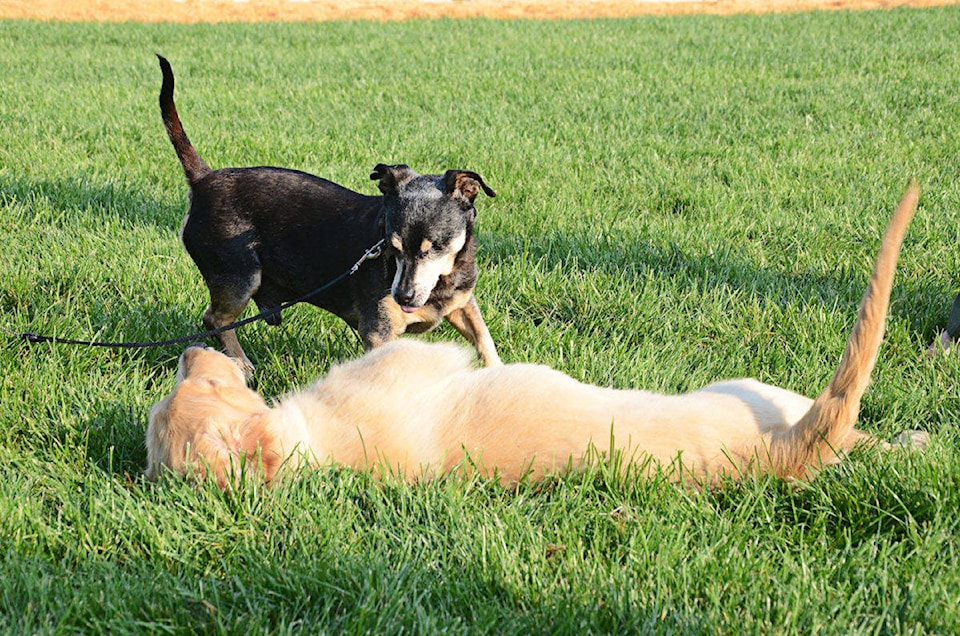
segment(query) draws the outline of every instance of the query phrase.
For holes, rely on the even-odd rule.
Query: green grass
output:
[[[925,455],[883,455],[865,450],[803,489],[762,478],[705,492],[611,476],[607,466],[516,489],[459,477],[411,487],[337,469],[310,472],[272,489],[250,487],[230,494],[173,480],[151,485],[141,480],[147,410],[172,387],[177,349],[114,352],[0,340],[0,632],[389,632],[957,633],[960,629],[960,547],[959,358],[926,361],[919,353],[944,324],[957,287],[960,192],[960,9],[554,22],[456,21],[196,26],[0,23],[0,328],[117,340],[163,339],[197,330],[206,299],[202,281],[176,239],[187,196],[182,173],[161,126],[156,100],[160,77],[153,52],[169,57],[177,74],[179,110],[193,142],[211,166],[273,164],[304,169],[372,194],[368,173],[377,162],[406,162],[423,173],[463,167],[483,173],[499,197],[478,200],[482,272],[477,295],[504,360],[543,362],[591,383],[669,391],[691,390],[717,378],[751,376],[815,396],[836,365],[888,216],[911,175],[924,186],[920,208],[906,242],[892,302],[888,334],[862,413],[862,427],[886,438],[907,427],[930,431],[933,445]],[[268,397],[301,386],[361,351],[357,337],[335,319],[307,306],[288,311],[281,329],[249,325],[240,334]],[[448,327],[429,337],[456,340]]]

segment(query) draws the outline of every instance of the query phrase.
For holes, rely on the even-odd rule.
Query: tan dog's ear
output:
[[[268,483],[272,482],[286,458],[283,454],[281,443],[275,431],[273,423],[276,411],[265,411],[255,415],[245,423],[244,430],[243,446],[249,457],[258,452],[264,479]]]
[[[282,453],[280,442],[274,432],[271,424],[272,412],[264,410],[253,414],[244,420],[235,419],[210,428],[202,435],[196,437],[191,452],[195,469],[203,476],[214,478],[220,488],[225,488],[230,484],[236,486],[245,478],[263,479],[268,483],[274,479],[285,458]]]
[[[227,385],[237,385],[246,386],[246,378],[241,367],[235,359],[231,358],[220,352],[201,345],[193,345],[184,350],[179,359],[177,379],[178,384],[190,377],[200,377]]]
[[[196,344],[187,347],[180,356],[178,360],[178,367],[176,379],[177,385],[190,375],[193,366],[196,360],[203,352],[207,351],[206,345]]]
[[[155,481],[159,476],[160,471],[163,465],[169,465],[169,447],[167,442],[168,418],[169,411],[168,404],[172,396],[168,396],[153,406],[150,412],[146,436],[147,464],[144,474],[148,480]]]

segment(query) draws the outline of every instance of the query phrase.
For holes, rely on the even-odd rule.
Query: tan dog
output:
[[[152,409],[147,437],[148,477],[155,477],[163,467],[201,477],[211,474],[225,486],[243,465],[259,468],[270,481],[285,462],[335,463],[356,468],[396,473],[410,480],[445,472],[464,463],[506,481],[539,476],[580,464],[593,449],[620,451],[628,462],[643,462],[647,458],[665,466],[679,459],[684,477],[700,480],[758,472],[801,478],[810,476],[861,441],[873,439],[853,428],[882,337],[893,275],[902,240],[918,201],[916,185],[907,191],[891,220],[840,366],[825,391],[815,400],[751,379],[720,382],[681,396],[589,386],[543,366],[518,364],[476,370],[467,351],[455,346],[403,340],[385,345],[358,360],[338,366],[308,390],[288,396],[272,408],[244,384],[243,375],[232,360],[210,349],[190,348],[182,354],[176,389]]]

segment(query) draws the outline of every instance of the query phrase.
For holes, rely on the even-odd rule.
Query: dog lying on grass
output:
[[[720,476],[737,478],[750,473],[770,473],[789,478],[808,478],[863,440],[888,446],[853,428],[883,335],[892,280],[900,247],[918,200],[918,188],[913,184],[903,197],[889,225],[842,360],[831,382],[816,400],[751,379],[722,381],[684,395],[663,395],[637,390],[617,390],[584,384],[542,365],[516,364],[477,370],[468,352],[456,346],[404,340],[386,344],[358,360],[339,365],[309,389],[287,396],[272,407],[245,385],[243,373],[233,360],[209,348],[192,347],[182,353],[175,390],[152,408],[147,434],[148,478],[155,478],[164,470],[215,480],[223,487],[237,480],[242,464],[272,481],[284,465],[329,463],[399,475],[410,480],[426,478],[466,464],[508,483],[526,477],[535,478],[581,464],[593,449],[618,451],[629,462],[665,465],[680,460],[683,476],[703,483]],[[925,435],[916,432],[912,440],[923,444]]]

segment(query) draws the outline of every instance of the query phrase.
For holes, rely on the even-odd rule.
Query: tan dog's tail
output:
[[[162,117],[169,137],[181,163],[190,187],[212,171],[197,153],[182,127],[173,98],[174,90],[174,78],[171,66],[167,60],[158,54],[158,58],[162,72],[163,78],[159,101]]]
[[[917,205],[920,190],[916,183],[911,183],[896,209],[884,235],[873,273],[860,305],[857,318],[838,369],[827,387],[797,424],[773,438],[770,450],[774,470],[783,476],[804,477],[808,470],[837,459],[837,452],[850,447],[846,442],[858,418],[861,398],[867,387],[883,336],[893,277],[902,242]]]

